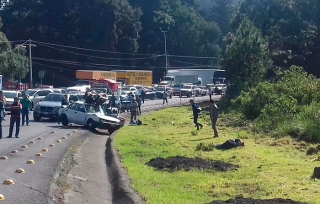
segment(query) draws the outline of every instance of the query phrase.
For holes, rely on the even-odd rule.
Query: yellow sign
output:
[[[100,74],[100,78],[107,79],[116,79],[116,73],[114,72],[101,72]]]
[[[152,72],[127,72],[126,74],[126,78],[128,78],[130,82],[130,84],[135,84],[145,86],[151,86],[152,82]]]

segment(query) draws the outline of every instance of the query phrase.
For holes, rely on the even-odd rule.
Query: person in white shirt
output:
[[[166,91],[164,91],[163,94],[163,106],[165,103],[165,101],[168,105],[167,95]]]

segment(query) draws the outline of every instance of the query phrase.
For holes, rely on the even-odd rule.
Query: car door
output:
[[[75,122],[75,117],[76,117],[74,113],[77,107],[75,106],[78,104],[70,104],[69,106],[64,109],[64,113],[67,117],[68,121],[72,123]]]
[[[81,125],[86,125],[86,117],[87,115],[86,110],[84,104],[76,104],[76,107],[74,113],[75,120],[74,118],[74,123]]]
[[[41,99],[40,96],[42,96],[44,94],[42,90],[41,90],[36,93],[35,94],[33,99],[32,99],[34,107],[37,103],[39,103]]]

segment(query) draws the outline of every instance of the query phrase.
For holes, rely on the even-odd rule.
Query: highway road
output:
[[[43,120],[40,122],[33,122],[32,111],[30,114],[30,126],[22,126],[20,129],[20,138],[5,138],[8,134],[10,115],[6,116],[6,121],[2,122],[3,134],[3,139],[0,140],[0,156],[7,156],[7,160],[0,160],[0,194],[5,195],[5,204],[41,204],[48,203],[48,193],[50,186],[50,182],[55,174],[58,166],[69,146],[79,137],[88,135],[88,131],[82,127],[74,125],[66,127],[58,126],[56,122],[51,122],[48,120]],[[162,100],[146,100],[142,107],[142,111],[163,106]],[[176,97],[168,99],[169,105],[178,105],[180,102],[180,98]],[[12,179],[15,185],[1,185],[7,179]],[[197,97],[196,101],[210,100],[208,95],[204,97]],[[19,168],[25,169],[25,173],[22,174],[14,172]],[[182,103],[188,102],[191,98],[182,98]],[[33,160],[36,164],[25,164],[29,160]],[[34,156],[38,153],[42,153],[42,157]],[[47,152],[42,152],[43,147],[49,150]],[[10,152],[17,149],[18,153],[12,153]],[[99,136],[109,136],[106,134],[99,134]],[[50,144],[54,144],[56,147],[50,147]],[[27,148],[23,148],[22,145],[27,145]],[[66,140],[61,138],[66,136]],[[34,140],[34,144],[29,142]],[[216,99],[221,96],[215,96]],[[61,140],[60,144],[57,140]]]

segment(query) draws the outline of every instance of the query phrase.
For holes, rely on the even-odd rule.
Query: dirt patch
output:
[[[225,201],[214,201],[208,204],[306,204],[308,203],[294,201],[289,199],[274,199],[262,200],[258,199],[244,198],[235,198],[237,199],[232,199]]]
[[[308,149],[306,154],[309,155],[319,154],[317,153],[320,152],[320,145],[319,145],[315,147],[311,147]]]
[[[230,163],[226,163],[221,161],[207,160],[200,158],[192,158],[177,156],[173,156],[175,157],[169,157],[165,159],[163,158],[156,158],[152,159],[147,163],[145,163],[149,166],[153,167],[158,170],[166,170],[172,172],[176,170],[180,170],[189,171],[193,169],[204,169],[220,171],[228,171],[235,170],[239,167],[238,165],[234,165]]]

